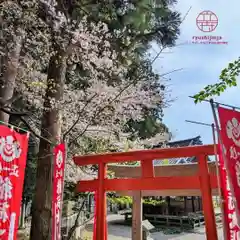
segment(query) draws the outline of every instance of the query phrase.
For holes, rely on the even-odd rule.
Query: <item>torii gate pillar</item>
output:
[[[134,191],[133,194],[133,200],[132,217],[132,240],[142,240],[142,196],[141,191]]]

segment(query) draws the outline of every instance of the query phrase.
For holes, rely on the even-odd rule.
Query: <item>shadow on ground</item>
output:
[[[130,240],[131,238],[131,227],[122,225],[123,223],[123,218],[120,216],[114,215],[116,216],[108,216],[108,239],[111,240]],[[158,240],[204,240],[206,239],[204,226],[200,228],[197,228],[195,231],[177,234],[165,234],[162,232],[156,232],[152,233],[152,235],[153,239]],[[87,232],[92,233],[93,229],[93,225],[92,223],[87,225],[86,230]],[[223,239],[221,234],[222,230],[220,228],[219,230],[219,240]]]

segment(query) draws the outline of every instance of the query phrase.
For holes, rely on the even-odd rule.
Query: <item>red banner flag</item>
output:
[[[229,185],[229,183],[226,170],[224,163],[221,146],[219,144],[219,160],[220,176],[223,205],[224,221],[226,237],[226,240],[240,240],[240,239],[239,232],[240,234],[240,229],[237,224],[235,207],[233,203],[233,200]]]
[[[17,240],[17,231],[19,222],[19,218],[21,205],[22,193],[24,178],[28,145],[28,134],[20,134],[9,128],[5,126],[0,125],[0,240]]]
[[[63,143],[56,146],[55,146],[54,151],[54,155],[53,176],[53,186],[52,195],[53,193],[52,200],[52,210],[53,215],[52,228],[52,240],[60,240],[61,238],[61,218],[62,202],[64,186],[64,180],[65,160],[66,153],[65,150],[65,146]]]
[[[236,209],[234,214],[229,212],[229,218],[232,219],[230,224],[234,225],[235,218],[239,224],[240,220],[240,215],[239,217],[240,209],[240,157],[239,159],[240,153],[240,112],[220,107],[218,109],[219,115],[219,119],[221,127],[221,132],[220,132],[223,145],[223,150],[226,157],[226,162],[225,162],[227,170],[229,182],[228,187],[231,192],[236,199],[235,204]],[[231,206],[231,209],[234,208],[233,199],[232,195],[227,197],[231,199],[229,206]],[[238,227],[236,226],[231,226],[231,228]],[[239,237],[235,239],[240,239]]]

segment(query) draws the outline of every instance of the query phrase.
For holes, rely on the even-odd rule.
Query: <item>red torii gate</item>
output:
[[[79,166],[94,165],[98,165],[98,180],[80,181],[77,186],[77,191],[82,192],[95,192],[95,196],[97,197],[96,216],[96,229],[94,229],[94,235],[97,240],[107,240],[106,203],[106,192],[109,191],[147,190],[192,189],[200,189],[202,194],[202,201],[204,213],[207,240],[218,240],[217,234],[214,210],[213,205],[211,188],[216,188],[218,187],[216,175],[210,175],[208,170],[207,157],[210,155],[214,155],[214,145],[203,145],[199,146],[185,147],[178,148],[158,149],[133,151],[117,153],[111,153],[96,155],[77,156],[73,158],[75,163]],[[187,157],[192,157],[194,156],[198,159],[199,175],[195,176],[158,177],[154,177],[154,171],[153,160],[157,159]],[[121,179],[107,179],[107,163],[117,163],[132,162],[134,161],[140,161],[142,174],[141,178]]]

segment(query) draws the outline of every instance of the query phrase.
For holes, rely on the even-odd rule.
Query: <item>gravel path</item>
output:
[[[111,240],[131,240],[131,227],[124,226],[117,224],[116,225],[116,221],[123,220],[122,216],[116,215],[111,215],[109,216],[108,217],[108,239]],[[155,240],[204,240],[206,239],[204,226],[200,228],[198,228],[192,233],[185,233],[174,235],[166,235],[160,232],[154,233],[152,233],[152,238]],[[91,239],[92,233],[92,228],[93,224],[91,223],[87,226],[85,234],[85,236],[89,236],[89,239]],[[218,240],[223,240],[222,228],[218,228]]]

